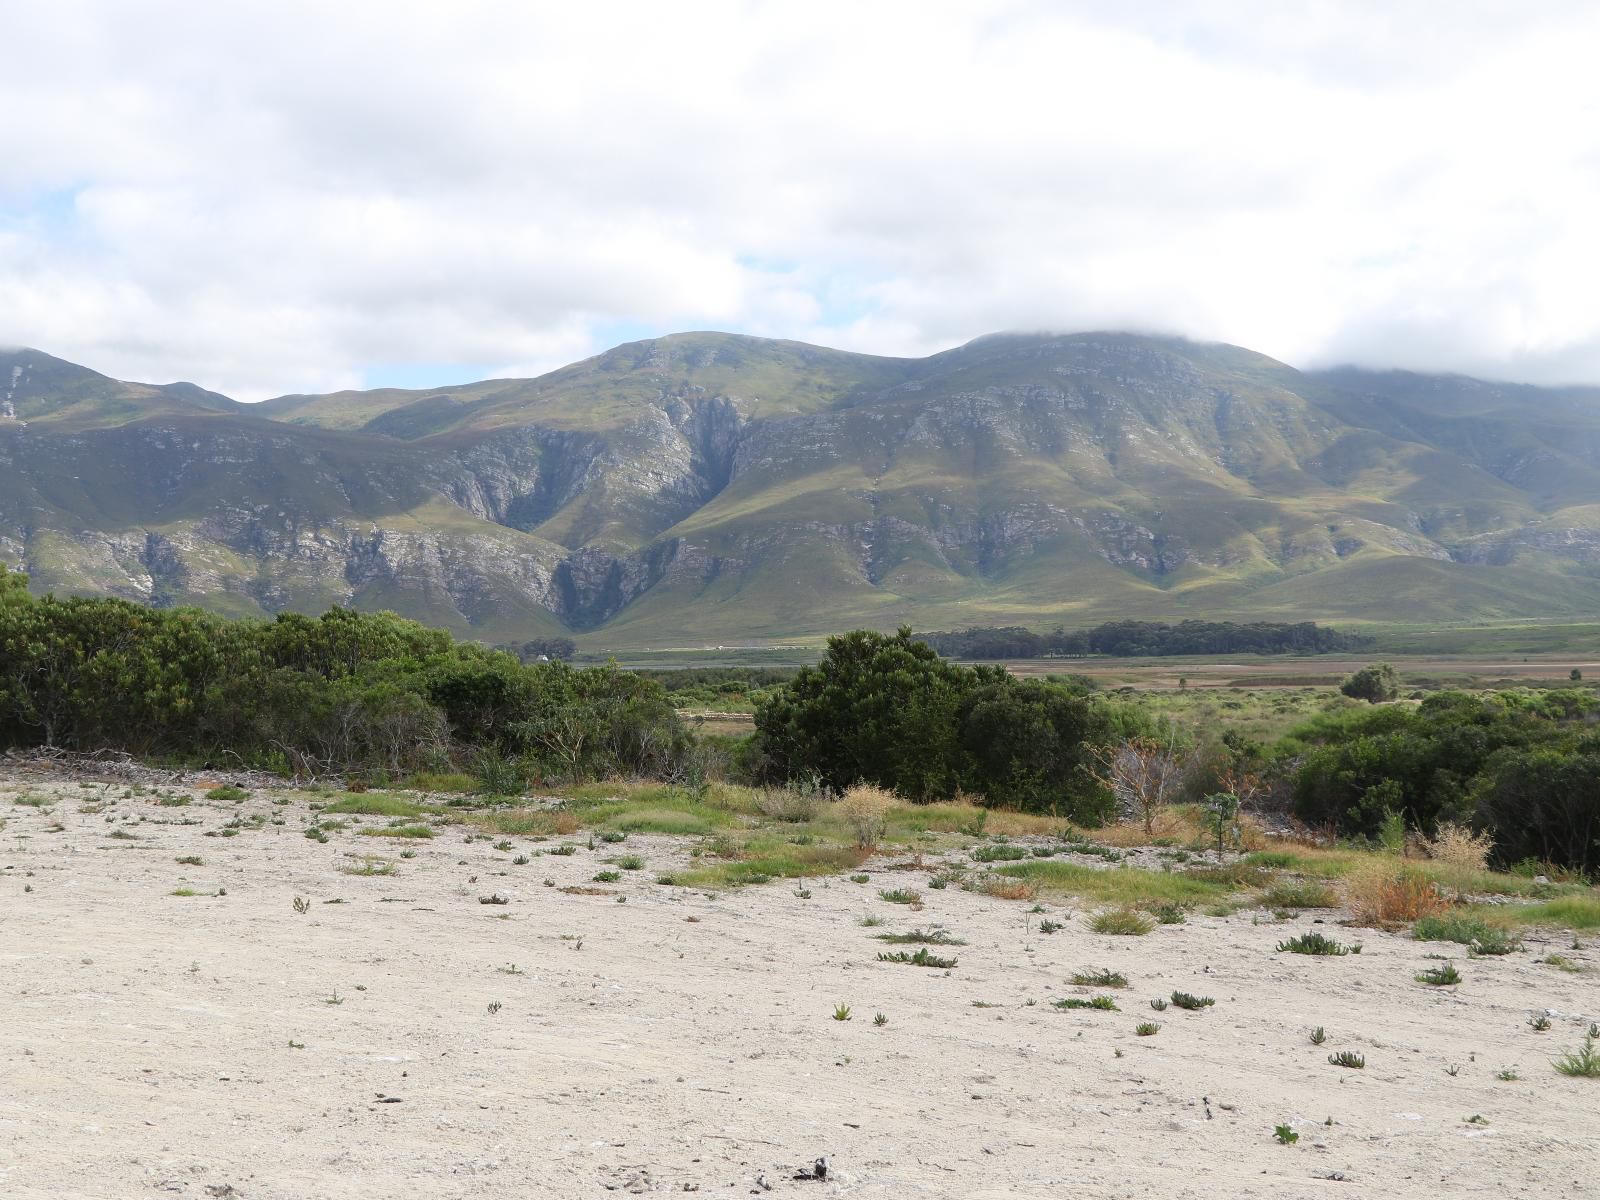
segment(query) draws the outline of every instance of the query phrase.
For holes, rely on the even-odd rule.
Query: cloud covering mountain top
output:
[[[1600,86],[1592,69],[1600,12],[1588,4],[1394,4],[1122,4],[760,3],[529,5],[505,3],[148,5],[22,0],[9,6],[6,71],[0,73],[0,341],[41,346],[132,379],[193,378],[241,397],[537,372],[632,336],[713,326],[887,353],[926,354],[995,328],[1136,328],[1228,340],[1307,366],[1349,360],[1544,382],[1600,380],[1600,311],[1587,299],[1600,245]]]

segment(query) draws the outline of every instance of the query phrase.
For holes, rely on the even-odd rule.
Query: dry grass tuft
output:
[[[1413,922],[1424,917],[1441,915],[1451,908],[1452,900],[1441,892],[1437,884],[1417,870],[1391,859],[1377,857],[1354,866],[1344,879],[1346,901],[1357,924],[1389,925]]]
[[[1493,838],[1488,834],[1479,834],[1464,826],[1448,822],[1440,824],[1434,837],[1423,843],[1430,858],[1454,868],[1476,871],[1486,870],[1489,855],[1493,848]]]
[[[975,881],[970,889],[995,898],[1010,900],[1026,900],[1035,898],[1036,890],[1033,884],[1020,880],[992,874],[985,874]]]
[[[527,808],[514,808],[472,814],[468,819],[472,823],[491,832],[510,835],[566,836],[576,833],[582,824],[578,816],[570,811]]]
[[[858,784],[851,787],[837,804],[837,813],[853,831],[858,848],[869,849],[876,847],[884,837],[889,812],[900,803],[892,792],[870,784]]]

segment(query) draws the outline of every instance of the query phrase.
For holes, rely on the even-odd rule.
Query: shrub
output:
[[[1365,1063],[1364,1055],[1358,1052],[1350,1051],[1340,1051],[1330,1055],[1327,1060],[1330,1064],[1350,1069],[1364,1069]]]
[[[1032,883],[998,874],[986,873],[974,879],[962,881],[963,890],[979,893],[1000,899],[1011,900],[1026,900],[1035,898],[1036,888]]]
[[[1344,879],[1347,902],[1357,922],[1376,925],[1414,922],[1426,916],[1439,916],[1450,910],[1451,904],[1433,881],[1416,870],[1389,860],[1378,858],[1357,864]]]
[[[872,849],[878,845],[886,831],[888,815],[897,802],[891,793],[873,785],[858,784],[849,788],[835,809],[854,834],[857,846],[863,849]]]
[[[1175,990],[1171,995],[1171,1003],[1179,1008],[1190,1011],[1199,1011],[1214,1005],[1215,1001],[1210,997],[1197,997],[1189,993]]]
[[[759,813],[772,819],[788,823],[802,823],[811,821],[817,816],[829,794],[818,778],[814,776],[806,779],[796,779],[782,786],[761,788],[753,794],[753,805]]]
[[[1160,1024],[1152,1021],[1143,1021],[1135,1025],[1135,1034],[1142,1037],[1156,1035],[1161,1028]]]
[[[1426,841],[1425,846],[1430,858],[1461,870],[1480,871],[1485,869],[1494,845],[1493,837],[1484,833],[1475,833],[1468,827],[1451,822],[1441,822],[1432,838]]]

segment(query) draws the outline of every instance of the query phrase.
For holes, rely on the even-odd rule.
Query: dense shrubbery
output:
[[[363,614],[336,608],[316,618],[286,613],[271,621],[229,620],[193,609],[156,610],[115,599],[28,597],[22,577],[0,568],[0,745],[52,745],[75,750],[124,749],[139,755],[222,761],[304,771],[413,770],[487,753],[512,762],[525,775],[576,777],[612,771],[669,774],[688,751],[689,740],[659,685],[613,668],[575,669],[559,661],[525,666],[510,655],[463,642],[390,614]]]
[[[1084,822],[1099,823],[1112,815],[1112,796],[1094,773],[1091,747],[1112,742],[1143,727],[1136,711],[1087,697],[1082,691],[1052,680],[1019,681],[996,667],[962,667],[942,660],[932,647],[903,630],[892,636],[860,630],[830,639],[823,662],[804,670],[756,709],[757,742],[767,771],[780,779],[815,774],[835,789],[865,780],[915,800],[937,800],[965,790],[994,803],[1038,811],[1056,811]]]
[[[1417,706],[1388,705],[1329,713],[1294,730],[1278,748],[1279,760],[1291,765],[1296,813],[1310,824],[1333,826],[1345,835],[1375,838],[1396,814],[1411,828],[1431,832],[1440,821],[1469,823],[1494,835],[1496,859],[1505,865],[1530,857],[1592,872],[1600,867],[1600,734],[1590,722],[1600,703],[1593,691],[1565,688],[1539,692],[1511,691],[1481,696],[1458,692],[1437,692]]]
[[[1055,630],[1045,635],[1018,627],[978,628],[916,635],[946,657],[965,659],[998,659],[1101,655],[1128,657],[1250,653],[1257,654],[1313,654],[1356,650],[1369,643],[1370,639],[1324,628],[1312,623],[1242,623],[1189,620],[1177,624],[1133,621],[1109,622],[1084,631]]]

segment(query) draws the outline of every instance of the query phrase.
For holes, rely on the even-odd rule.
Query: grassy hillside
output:
[[[457,387],[294,396],[245,407],[191,385],[125,384],[29,350],[0,356],[0,559],[29,569],[37,586],[262,612],[345,603],[387,607],[493,641],[569,629],[589,643],[632,648],[814,637],[845,625],[1088,624],[1116,617],[1308,618],[1413,627],[1469,622],[1580,621],[1600,610],[1600,390],[1512,387],[1456,378],[1344,371],[1307,374],[1245,349],[1123,334],[995,335],[922,360],[881,358],[735,335],[693,333],[629,344],[535,379],[479,381]]]

